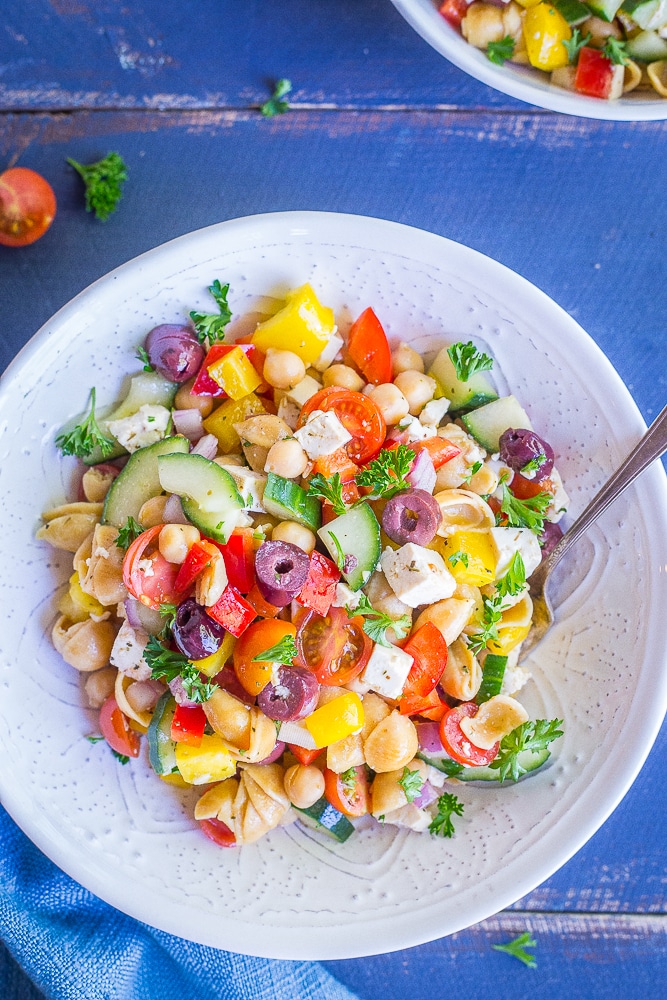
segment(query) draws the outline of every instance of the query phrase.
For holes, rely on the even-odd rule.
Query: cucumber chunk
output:
[[[491,454],[497,453],[499,449],[499,440],[504,431],[510,428],[523,428],[532,430],[533,428],[528,415],[515,397],[511,395],[495,400],[462,417],[462,421],[467,431]]]
[[[162,488],[158,473],[158,457],[173,453],[185,453],[189,451],[190,443],[185,437],[175,436],[164,439],[137,451],[130,457],[125,467],[113,482],[107,494],[103,508],[102,523],[122,527],[130,516],[137,520],[142,506],[146,501],[161,494]]]
[[[593,14],[607,22],[611,22],[614,18],[621,6],[622,0],[587,0],[587,5]]]
[[[587,5],[577,0],[554,0],[554,6],[564,18],[570,26],[577,26],[590,17],[590,11]]]
[[[621,9],[631,17],[641,29],[647,30],[659,28],[667,19],[667,0],[625,0],[622,4]]]
[[[324,796],[312,806],[305,809],[294,807],[299,815],[299,820],[313,829],[323,831],[329,834],[342,844],[354,833],[355,828],[348,818],[332,806]]]
[[[156,372],[145,372],[135,376],[131,379],[129,391],[124,400],[114,409],[97,418],[102,433],[107,437],[113,438],[108,429],[108,422],[115,420],[122,419],[137,413],[142,405],[161,405],[167,408],[171,408],[178,388],[176,384],[166,380]],[[125,448],[114,440],[114,451],[105,457],[99,448],[95,448],[83,461],[88,465],[93,465],[126,454]]]
[[[444,396],[451,400],[451,413],[465,413],[498,398],[498,395],[484,372],[475,373],[465,383],[458,378],[454,365],[449,356],[447,348],[443,348],[435,358],[428,373],[431,377],[435,379]]]
[[[176,760],[176,744],[171,738],[171,726],[176,707],[176,702],[170,691],[165,691],[156,705],[147,733],[149,752],[149,760],[152,768],[159,775],[171,774],[178,771]]]
[[[656,31],[643,30],[626,42],[626,50],[628,55],[633,59],[648,63],[661,60],[667,59],[667,39],[661,38]]]
[[[500,655],[488,653],[484,660],[482,668],[483,673],[482,682],[478,691],[475,701],[479,705],[500,693],[507,663],[508,657],[505,655]]]
[[[458,780],[468,782],[478,781],[499,783],[505,786],[516,783],[510,780],[499,782],[499,771],[488,766],[472,767],[466,767],[454,761],[445,755],[439,756],[418,752],[417,757],[438,770],[450,777],[454,777]],[[526,750],[518,754],[518,762],[526,773],[520,777],[519,781],[544,765],[550,756],[548,747],[538,751]]]
[[[367,583],[380,560],[381,551],[380,527],[372,508],[366,503],[361,503],[319,529],[318,534],[334,560],[340,569],[348,557],[352,567],[347,571],[341,569],[342,575],[351,589],[358,590]]]
[[[266,512],[283,520],[292,520],[313,531],[317,531],[321,524],[321,503],[314,497],[308,496],[307,492],[294,481],[287,479],[273,473],[269,473],[267,479],[262,502]]]
[[[185,515],[202,533],[214,540],[225,544],[238,522],[238,516],[244,505],[233,478],[225,469],[200,455],[192,454],[167,454],[158,459],[158,473],[161,486],[166,491],[180,496]]]

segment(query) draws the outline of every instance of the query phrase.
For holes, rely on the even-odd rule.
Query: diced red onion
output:
[[[130,684],[126,690],[126,696],[129,703],[134,710],[138,712],[145,712],[152,711],[155,707],[160,698],[165,691],[164,685],[158,680],[149,679],[145,681],[137,681]]]
[[[433,753],[442,754],[444,749],[439,734],[439,723],[432,721],[416,721],[415,725],[417,732],[420,749],[429,753]]]
[[[275,762],[281,756],[285,749],[285,743],[279,740],[278,740],[274,749],[266,758],[259,762],[261,764],[269,764]]]
[[[197,409],[193,408],[187,409],[173,410],[172,415],[174,426],[177,432],[186,437],[193,443],[199,441],[204,435],[203,420],[201,412]]]
[[[139,601],[132,597],[128,597],[124,602],[124,606],[128,622],[133,629],[141,629],[150,635],[155,635],[159,633],[164,626],[164,620],[157,610],[148,607]]]
[[[423,785],[419,796],[413,800],[413,804],[418,808],[424,808],[434,802],[438,797],[438,793],[427,780]]]
[[[177,495],[173,494],[168,497],[164,510],[163,517],[166,524],[188,524],[189,522],[184,514],[181,502],[181,498]]]
[[[200,455],[207,459],[212,460],[216,457],[218,448],[218,442],[216,437],[211,434],[207,434],[202,437],[192,449],[192,454]]]
[[[406,478],[407,481],[415,488],[422,489],[430,493],[432,493],[436,483],[436,473],[433,462],[430,455],[426,449],[421,449],[418,453]]]
[[[184,688],[182,679],[180,675],[177,675],[173,680],[169,681],[169,688],[177,703],[185,707],[193,707],[198,703],[188,698]]]

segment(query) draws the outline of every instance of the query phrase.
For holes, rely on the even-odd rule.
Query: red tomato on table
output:
[[[56,199],[52,187],[41,175],[27,168],[15,167],[0,174],[0,244],[10,247],[26,246],[35,242],[47,231],[53,221],[56,211]]]

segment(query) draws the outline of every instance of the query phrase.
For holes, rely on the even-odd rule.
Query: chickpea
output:
[[[437,386],[434,379],[416,370],[407,370],[398,374],[395,379],[395,384],[402,393],[409,404],[409,411],[411,415],[417,416],[425,406],[433,397]]]
[[[82,486],[86,500],[90,502],[100,502],[104,500],[111,484],[118,473],[116,470],[109,466],[95,466],[85,471],[82,480]]]
[[[166,524],[161,530],[158,537],[158,547],[161,554],[168,562],[179,565],[183,563],[190,547],[201,538],[197,528],[191,525],[175,524]]]
[[[409,413],[409,403],[399,387],[391,383],[386,383],[373,387],[369,395],[379,408],[387,425],[395,425]]]
[[[153,497],[146,501],[140,509],[138,517],[139,522],[145,530],[146,529],[164,523],[164,510],[168,498],[162,495],[161,496]]]
[[[352,368],[343,364],[331,365],[323,374],[322,379],[324,387],[335,386],[339,386],[354,391],[361,392],[364,386],[364,381],[358,373]]]
[[[312,553],[316,544],[316,536],[311,530],[293,521],[285,521],[278,524],[273,530],[271,536],[272,540],[278,540],[296,545],[308,554]]]
[[[270,449],[267,456],[264,471],[274,473],[288,479],[295,479],[302,475],[308,465],[308,457],[299,442],[294,438],[277,441]]]
[[[104,703],[114,692],[117,671],[115,667],[108,666],[89,674],[85,682],[84,689],[88,703],[91,708],[97,709],[101,708]]]
[[[201,413],[202,419],[208,417],[213,409],[213,397],[194,395],[191,391],[195,381],[195,377],[180,385],[175,397],[175,409],[197,409]]]
[[[422,373],[424,372],[424,362],[421,356],[405,342],[401,342],[398,347],[392,354],[392,372],[394,379],[399,374],[406,371],[416,371]]]
[[[305,365],[302,359],[292,351],[268,348],[263,369],[263,377],[272,387],[280,389],[291,389],[305,378],[306,370]]]
[[[321,798],[324,793],[325,785],[323,774],[318,768],[313,765],[296,764],[289,768],[284,774],[284,785],[285,791],[292,804],[298,808],[305,809],[310,807]]]

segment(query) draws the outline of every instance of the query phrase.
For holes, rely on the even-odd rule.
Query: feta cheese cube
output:
[[[554,487],[554,494],[553,499],[548,507],[546,516],[549,521],[556,523],[561,520],[569,505],[569,498],[563,487],[561,476],[554,467],[549,477]]]
[[[387,548],[382,555],[381,566],[387,580],[397,597],[412,609],[424,604],[430,604],[452,596],[457,586],[456,581],[439,553],[413,543],[408,543],[397,550]]]
[[[397,699],[401,694],[413,662],[413,657],[396,646],[387,647],[376,644],[365,668],[361,675],[361,679],[370,689],[383,696],[390,699]]]
[[[295,432],[294,436],[299,442],[310,459],[314,460],[320,457],[332,454],[353,438],[351,434],[347,431],[333,411],[324,412],[316,409],[309,416],[305,425]]]
[[[523,560],[527,579],[534,572],[541,560],[541,551],[537,537],[533,531],[527,528],[499,527],[494,527],[489,530],[496,552],[497,559],[495,573],[495,580],[501,579],[507,572],[515,554],[519,552]]]
[[[399,430],[408,432],[408,442],[414,442],[424,440],[433,436],[433,428],[427,426],[420,422],[419,418],[415,416],[407,416],[400,421],[398,425]]]
[[[428,402],[424,407],[419,416],[420,423],[431,428],[437,427],[447,411],[450,405],[450,401],[444,397],[439,399],[434,399]]]
[[[320,372],[324,372],[332,363],[343,346],[344,341],[337,333],[337,328],[334,326],[334,330],[326,346],[320,355],[313,363],[313,367]]]
[[[132,453],[143,447],[153,444],[164,438],[171,416],[168,409],[160,405],[143,404],[135,414],[108,423],[108,429],[113,436],[128,452]]]
[[[283,396],[280,400],[277,413],[278,417],[285,421],[285,422],[292,431],[296,430],[300,413],[300,406],[293,401],[287,398],[287,396]]]
[[[253,512],[266,513],[263,503],[263,496],[267,481],[267,476],[248,468],[224,464],[222,466],[232,477],[243,500],[245,509]]]
[[[285,392],[285,398],[295,403],[300,407],[304,405],[306,401],[316,393],[321,390],[322,386],[318,381],[311,376],[306,375],[298,384],[291,389]]]
[[[356,608],[360,602],[362,595],[362,591],[353,591],[348,585],[343,582],[339,582],[336,586],[335,596],[331,606],[340,607],[345,607]]]
[[[143,653],[148,641],[148,635],[141,629],[134,629],[127,620],[124,620],[115,639],[110,656],[110,663],[122,673],[139,681],[148,680],[151,676],[151,669],[143,657]]]

